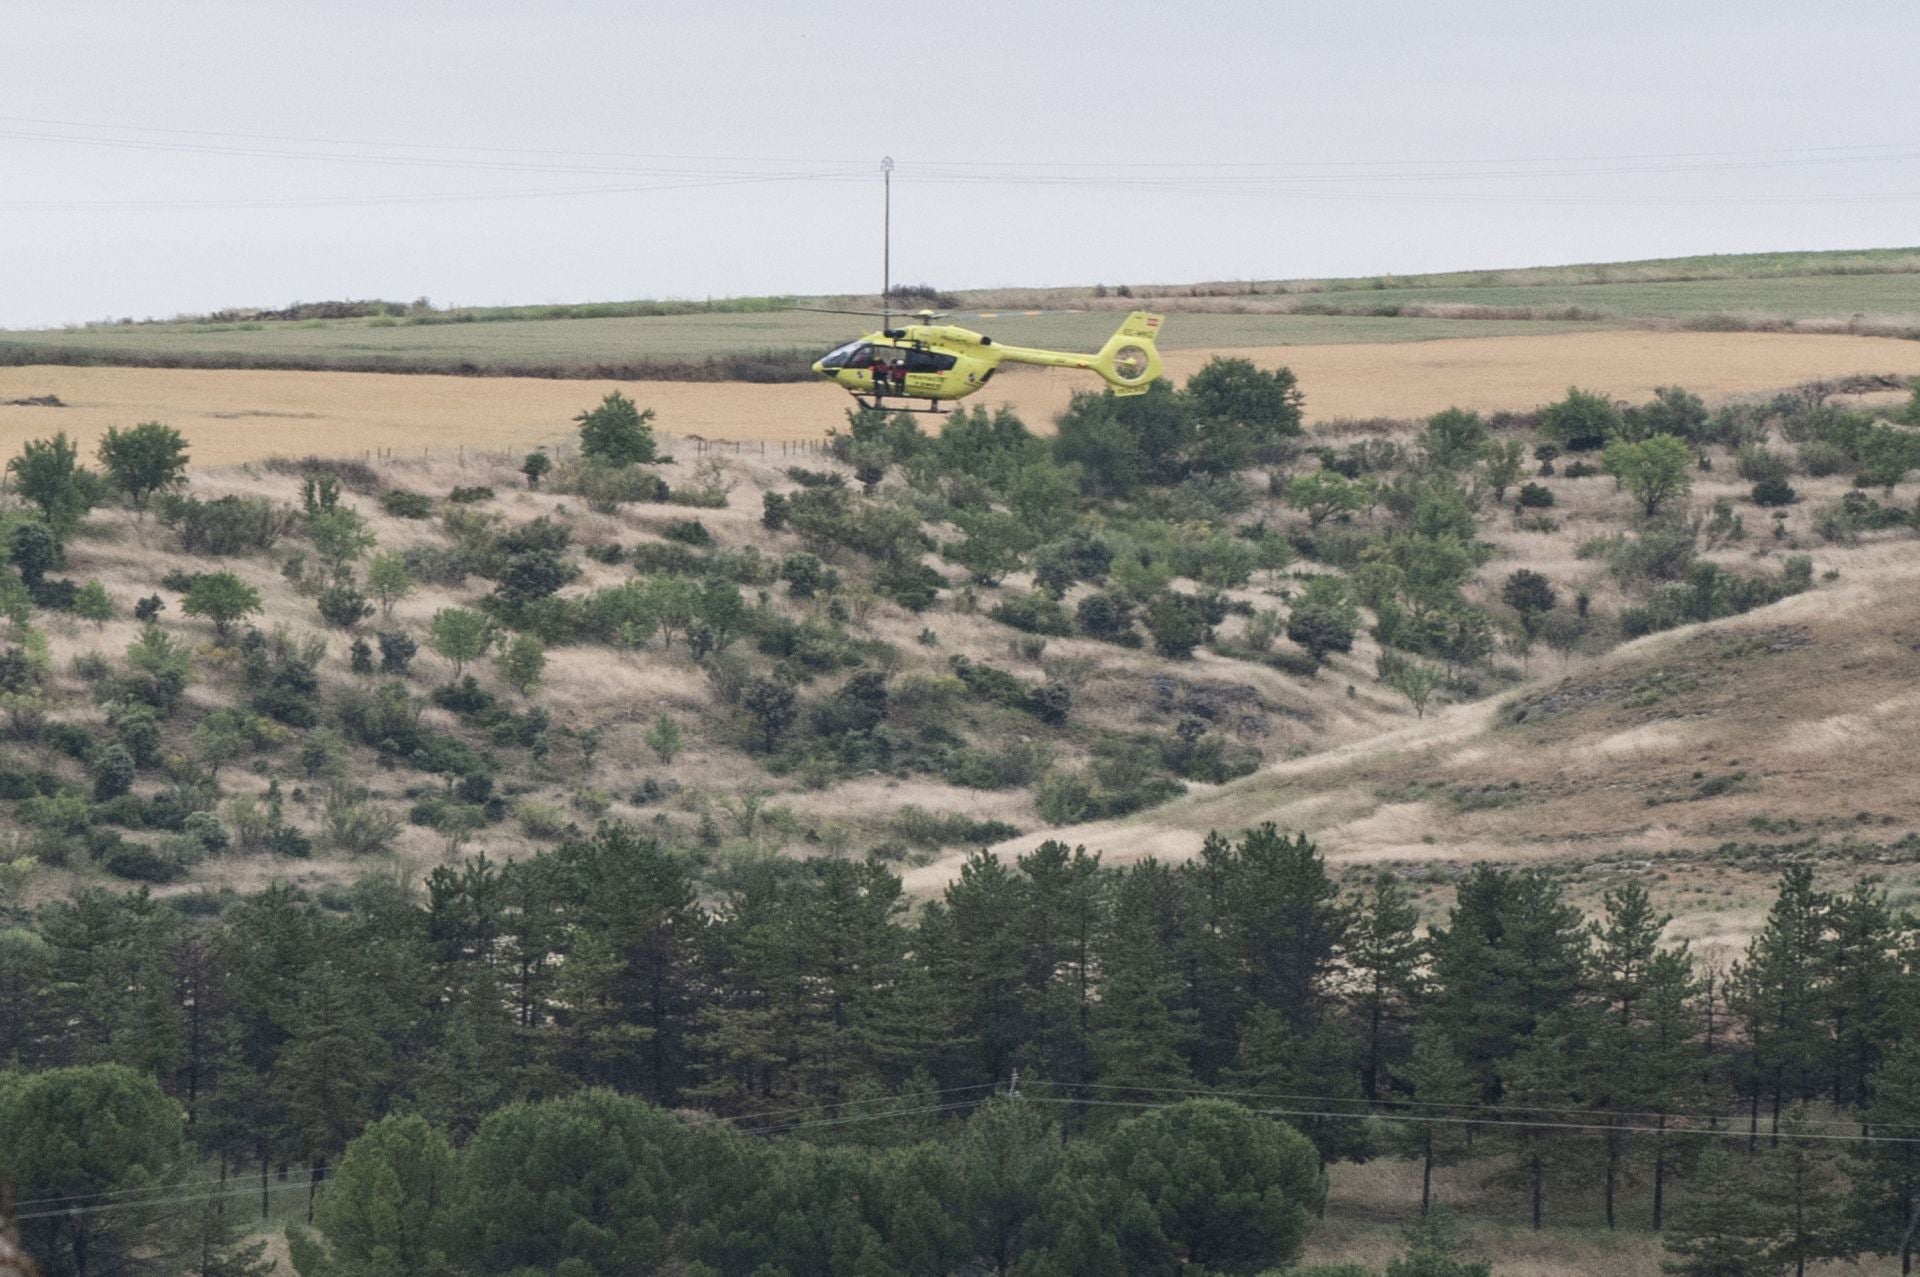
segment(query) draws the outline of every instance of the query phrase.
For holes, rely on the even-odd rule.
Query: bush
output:
[[[625,504],[639,502],[664,502],[672,495],[667,484],[656,475],[638,466],[616,466],[589,463],[576,467],[571,465],[564,468],[564,477],[557,477],[552,486],[555,490],[576,492],[585,499],[590,509],[597,513],[611,514]]]
[[[392,489],[382,494],[379,501],[381,510],[390,516],[415,520],[431,518],[434,508],[432,499],[426,495],[402,489]]]
[[[495,493],[490,486],[460,486],[452,489],[449,493],[447,500],[451,503],[458,505],[474,504],[494,499]]]
[[[380,672],[405,676],[408,672],[411,660],[418,650],[417,642],[405,632],[393,631],[381,631],[376,636],[380,654]]]
[[[350,630],[373,614],[374,607],[352,584],[343,582],[322,590],[316,599],[319,614],[328,625]]]
[[[912,612],[922,612],[937,601],[938,591],[948,585],[948,581],[937,572],[917,560],[902,556],[884,564],[874,579],[875,590]]]
[[[1621,429],[1622,417],[1614,403],[1604,395],[1569,387],[1567,398],[1543,408],[1539,415],[1539,429],[1542,435],[1569,451],[1587,451],[1600,449]]]
[[[1774,480],[1785,481],[1791,472],[1789,462],[1783,455],[1759,445],[1750,444],[1740,448],[1736,455],[1736,468],[1740,477],[1750,483],[1759,484]]]
[[[1804,473],[1810,477],[1825,477],[1841,473],[1851,468],[1854,463],[1852,458],[1845,449],[1831,442],[1817,440],[1800,445],[1797,455],[1799,464]]]
[[[897,810],[890,822],[891,831],[903,841],[913,846],[936,849],[954,845],[984,847],[1018,835],[1019,829],[998,820],[978,820],[959,813],[931,813],[909,803]]]
[[[169,883],[185,875],[185,868],[178,860],[149,847],[121,842],[102,858],[102,867],[110,874],[131,881],[155,884]]]
[[[268,549],[295,527],[299,516],[291,508],[277,506],[265,499],[227,496],[204,502],[192,497],[168,493],[161,496],[156,505],[156,519],[174,533],[183,552],[213,557],[224,557]]]
[[[386,854],[402,832],[402,822],[390,813],[366,801],[362,795],[337,791],[328,797],[320,831],[322,844],[330,849],[355,856]]]
[[[989,613],[991,619],[1029,633],[1053,636],[1072,635],[1074,626],[1060,602],[1044,591],[1037,590],[1025,595],[1010,597],[997,604]]]
[[[128,794],[132,787],[136,773],[135,761],[129,751],[119,745],[113,745],[100,752],[94,759],[90,768],[93,779],[93,797],[96,802],[103,802]]]
[[[1529,482],[1520,489],[1517,495],[1517,502],[1520,507],[1536,509],[1553,507],[1555,503],[1555,494],[1549,489],[1540,484]]]
[[[477,563],[476,557],[471,550],[461,547],[415,546],[403,551],[403,562],[407,570],[416,580],[429,584],[455,588],[464,585],[469,575],[474,573]]]
[[[1145,624],[1154,641],[1156,651],[1170,659],[1185,659],[1191,656],[1193,650],[1209,638],[1211,628],[1203,601],[1190,595],[1166,592],[1154,597],[1147,605]]]
[[[1081,632],[1089,637],[1111,642],[1119,642],[1132,638],[1137,646],[1138,638],[1134,632],[1130,603],[1122,596],[1110,593],[1096,593],[1083,598],[1076,607],[1076,618]]]
[[[994,748],[961,747],[949,755],[943,769],[943,778],[952,784],[966,788],[989,790],[1026,787],[1045,773],[1051,761],[1051,752],[1044,742],[1024,739]]]
[[[1294,609],[1288,619],[1286,628],[1289,639],[1308,651],[1315,668],[1330,652],[1351,652],[1355,634],[1353,620],[1337,607],[1303,605]]]
[[[662,535],[669,541],[700,548],[712,547],[714,540],[708,529],[697,519],[673,522],[663,529]]]
[[[1751,493],[1751,499],[1755,504],[1766,507],[1781,507],[1793,504],[1798,500],[1798,494],[1784,476],[1771,476],[1754,484]]]

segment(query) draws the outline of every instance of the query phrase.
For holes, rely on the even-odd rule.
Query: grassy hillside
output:
[[[1920,661],[1920,447],[1912,407],[1818,388],[1711,406],[1674,391],[1630,408],[1576,397],[1543,412],[1353,422],[1305,436],[1287,376],[1221,365],[1137,400],[1087,397],[1045,438],[1008,415],[963,414],[929,437],[912,421],[868,416],[803,469],[756,456],[650,457],[618,400],[529,470],[519,453],[365,463],[309,458],[197,470],[144,514],[33,462],[0,501],[0,612],[0,959],[0,1048],[29,1063],[22,1089],[93,1077],[72,1062],[129,1064],[180,1143],[178,1096],[203,1107],[180,1165],[206,1174],[235,1147],[249,1220],[257,1188],[293,1223],[311,1182],[381,1113],[419,1113],[483,1148],[500,1125],[608,1105],[704,1141],[753,1130],[743,1183],[812,1184],[823,1166],[871,1168],[870,1205],[1016,1111],[1033,1147],[1060,1156],[1056,1112],[1083,1151],[1129,1136],[1121,1120],[1219,1087],[1209,1121],[1297,1120],[1333,1162],[1305,1260],[1378,1264],[1399,1253],[1422,1187],[1404,1099],[1359,1109],[1360,945],[1326,941],[1322,1022],[1303,1053],[1272,998],[1221,1034],[1188,974],[1226,952],[1221,1002],[1381,893],[1384,868],[1408,887],[1405,939],[1465,904],[1474,865],[1537,867],[1504,907],[1548,909],[1555,953],[1599,945],[1585,920],[1645,887],[1647,943],[1690,941],[1695,972],[1715,975],[1760,925],[1783,868],[1807,865],[1823,890],[1877,883],[1890,909],[1872,949],[1906,954],[1920,882],[1920,800],[1908,782]],[[1559,1130],[1534,1104],[1611,1123],[1627,1102],[1568,1082],[1480,1106],[1408,1056],[1415,992],[1394,1003],[1391,1059],[1451,1127],[1482,1114],[1467,1164],[1437,1169],[1437,1200],[1463,1213],[1465,1251],[1509,1274],[1659,1273],[1647,1161],[1673,1135],[1668,1227],[1715,1182],[1693,1146],[1712,1114],[1759,1112],[1765,1080],[1724,999],[1684,985],[1676,1126]],[[1612,966],[1585,958],[1527,966],[1538,934],[1515,926],[1491,966],[1434,958],[1450,1017],[1513,981],[1605,1009]],[[459,1176],[567,1176],[568,1159],[465,1154]],[[1669,437],[1666,500],[1652,500],[1618,448]],[[740,1236],[767,1239],[798,1209],[744,1190]],[[1513,1020],[1501,1080],[1535,1049],[1577,1049]],[[1577,1058],[1604,1078],[1635,1054],[1596,1037]],[[945,1214],[931,1191],[922,1213],[877,1211],[876,1236]],[[1628,489],[1574,444],[1602,432]],[[1099,865],[1059,848],[1005,865],[1044,836],[1086,846]],[[1888,1001],[1906,1005],[1915,974],[1888,957]],[[1862,1120],[1851,1108],[1815,1115],[1851,1144]],[[1220,1060],[1189,1068],[1181,1048],[1205,1030]],[[1014,1061],[1024,1098],[985,1104]],[[1245,829],[1268,822],[1312,836],[1314,848]],[[1829,1075],[1813,1070],[1791,1095],[1825,1101]],[[1622,1147],[1614,1201],[1593,1168]],[[819,1178],[821,1210],[845,1206],[844,1181]],[[1897,1226],[1853,1243],[1890,1250]]]
[[[1402,864],[1438,888],[1470,860],[1558,861],[1572,874],[1693,874],[1756,842],[1758,876],[1794,844],[1856,842],[1839,871],[1920,829],[1920,810],[1892,779],[1848,784],[1831,740],[1888,732],[1875,759],[1901,758],[1913,717],[1895,712],[1913,659],[1891,636],[1914,626],[1908,491],[1855,493],[1844,439],[1875,427],[1840,401],[1794,398],[1700,414],[1690,521],[1645,520],[1590,455],[1500,485],[1468,454],[1440,466],[1420,423],[1369,422],[1270,449],[1266,468],[1108,494],[1086,469],[1055,469],[1050,456],[1112,461],[1071,429],[1053,443],[963,416],[936,448],[906,424],[841,451],[883,479],[868,494],[843,463],[790,471],[779,458],[684,456],[655,467],[679,505],[611,489],[559,439],[560,479],[529,491],[515,454],[337,464],[280,462],[194,473],[189,503],[154,517],[101,509],[72,540],[62,576],[103,586],[116,615],[93,624],[58,610],[15,621],[14,646],[37,662],[8,752],[17,800],[0,814],[38,864],[36,897],[124,863],[176,890],[243,885],[271,872],[338,881],[385,855],[420,866],[475,848],[510,856],[606,816],[644,823],[716,866],[738,855],[881,850],[935,891],[965,848],[1106,815],[1071,835],[1118,858],[1189,855],[1207,830],[1274,820],[1321,834],[1338,865]],[[135,601],[151,594],[194,676],[144,749],[136,795],[145,803],[170,793],[241,825],[266,809],[312,843],[296,863],[259,854],[200,856],[125,802],[87,809],[85,791],[130,686]],[[364,592],[373,553],[405,562],[415,585],[387,614],[327,623],[330,574],[299,507],[314,476],[345,480],[338,499],[374,541],[342,569]],[[547,670],[534,692],[515,692],[484,659],[464,691],[428,643],[436,614],[469,608],[546,645]],[[1350,608],[1438,608],[1476,633],[1382,639],[1382,622],[1318,662],[1287,635],[1291,614],[1326,585]],[[1424,602],[1369,567],[1414,525],[1434,518],[1471,529],[1465,579]],[[214,570],[231,571],[261,596],[251,647],[182,614],[183,591]],[[1799,554],[1802,594],[1693,635],[1682,627],[1609,651],[1635,631],[1690,623],[1689,571],[1721,572],[1704,605],[1714,617],[1764,603]],[[1522,568],[1548,579],[1565,635],[1523,643],[1505,582]],[[623,593],[688,580],[733,609],[719,622],[683,601],[677,622]],[[1763,509],[1749,495],[1768,438],[1792,478],[1794,504]],[[358,673],[352,651],[381,632],[420,645],[411,667]],[[207,557],[213,502],[275,528]],[[214,711],[238,711],[248,748],[224,767],[200,727]],[[769,733],[744,698],[767,679],[792,690],[791,713]],[[326,832],[361,808],[392,821],[391,835],[368,846]],[[1355,503],[1311,524],[1300,487],[1318,474]],[[1441,677],[1423,717],[1396,684],[1408,660]],[[529,554],[558,593],[520,602],[507,582]],[[1539,440],[1533,417],[1497,418],[1491,438],[1527,450]],[[467,830],[445,794],[466,775],[487,819]],[[1188,641],[1160,642],[1157,612],[1198,608]],[[389,710],[432,730],[397,748],[374,720]],[[287,679],[314,684],[291,721],[265,689]],[[1088,600],[1110,599],[1124,614],[1111,632],[1089,630]],[[1683,923],[1705,938],[1718,904],[1698,898]],[[682,742],[667,753],[647,743],[665,714]],[[848,695],[879,698],[847,727]]]
[[[1097,348],[1113,327],[1109,312],[1146,304],[1184,316],[1169,332],[1168,347],[1200,349],[1462,337],[1649,325],[1913,334],[1920,324],[1920,252],[1892,249],[1861,252],[1762,254],[1399,277],[975,291],[952,296],[962,312],[1062,308],[1102,313],[967,318],[1006,341],[1067,348]],[[325,304],[279,312],[230,312],[205,320],[0,332],[0,361],[125,363],[209,367],[315,368],[594,377],[763,380],[805,379],[811,359],[861,329],[859,318],[786,309],[789,304],[874,307],[874,297],[732,299],[713,303],[639,302],[427,311],[389,303]]]

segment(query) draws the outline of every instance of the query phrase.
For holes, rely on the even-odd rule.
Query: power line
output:
[[[111,1210],[189,1204],[233,1197],[247,1197],[264,1192],[281,1192],[296,1189],[310,1189],[328,1181],[309,1178],[306,1182],[291,1182],[269,1186],[263,1189],[253,1185],[244,1185],[228,1190],[152,1200],[143,1200],[75,1206],[16,1215],[16,1222],[99,1213]]]
[[[1253,1110],[1271,1116],[1358,1120],[1375,1119],[1384,1121],[1421,1124],[1471,1126],[1487,1129],[1505,1128],[1579,1131],[1597,1133],[1640,1133],[1671,1136],[1690,1135],[1714,1135],[1743,1139],[1753,1138],[1752,1133],[1730,1126],[1726,1128],[1665,1128],[1599,1123],[1550,1122],[1535,1120],[1506,1121],[1484,1120],[1461,1116],[1334,1112],[1314,1110],[1264,1107]],[[1846,1135],[1778,1130],[1769,1133],[1770,1139],[1794,1139],[1857,1143],[1920,1144],[1920,1137],[1880,1136],[1868,1134]],[[1020,1100],[1055,1104],[1142,1109],[1169,1108],[1182,1101],[1130,1101],[1032,1095]]]
[[[250,209],[255,208],[323,208],[420,204],[425,205],[485,201],[660,192],[791,181],[830,180],[824,174],[746,176],[642,185],[472,192],[423,195],[389,195],[171,200],[40,200],[0,201],[0,211],[29,212]]]
[[[1894,142],[1835,144],[1799,147],[1767,147],[1693,151],[1619,152],[1514,157],[1494,156],[1458,156],[1418,159],[1354,160],[1350,159],[1097,161],[1093,160],[961,160],[934,162],[937,167],[1163,170],[1207,168],[1246,170],[1293,166],[1342,167],[1416,164],[1430,166],[1505,164],[1591,163],[1691,159],[1721,159],[1745,156],[1831,155],[1855,151],[1860,159],[1879,158],[1871,153],[1915,147],[1912,140]],[[297,145],[592,158],[612,158],[717,163],[814,164],[814,159],[790,156],[725,155],[519,147],[330,137],[201,129],[0,115],[0,123],[176,136],[288,143]],[[868,163],[848,161],[865,172]]]
[[[1691,1112],[1584,1108],[1575,1106],[1493,1105],[1477,1102],[1454,1102],[1399,1098],[1370,1101],[1362,1097],[1338,1097],[1319,1094],[1218,1088],[1140,1087],[1093,1083],[1061,1083],[1063,1087],[1088,1090],[1139,1091],[1212,1098],[1250,1098],[1330,1104],[1356,1104],[1370,1107],[1351,1116],[1369,1116],[1411,1108],[1434,1108],[1492,1114],[1519,1112],[1530,1113],[1591,1115],[1602,1113],[1616,1117],[1656,1120],[1712,1122],[1734,1120],[1731,1114]],[[1852,1129],[1862,1124],[1851,1119],[1810,1117],[1809,1121]],[[1873,1123],[1886,1129],[1920,1130],[1920,1124]],[[1499,1118],[1470,1119],[1466,1120],[1494,1124]]]

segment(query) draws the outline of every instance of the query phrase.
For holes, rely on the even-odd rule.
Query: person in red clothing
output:
[[[889,387],[890,376],[888,363],[884,355],[876,350],[871,361],[870,367],[873,389],[876,396],[885,395]]]
[[[906,360],[901,356],[896,356],[892,365],[892,380],[896,393],[904,394],[905,390],[907,373]]]

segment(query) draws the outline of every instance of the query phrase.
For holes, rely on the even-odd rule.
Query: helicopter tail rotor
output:
[[[1094,368],[1119,396],[1144,394],[1163,371],[1162,360],[1155,344],[1164,317],[1146,312],[1132,312],[1096,356]]]

